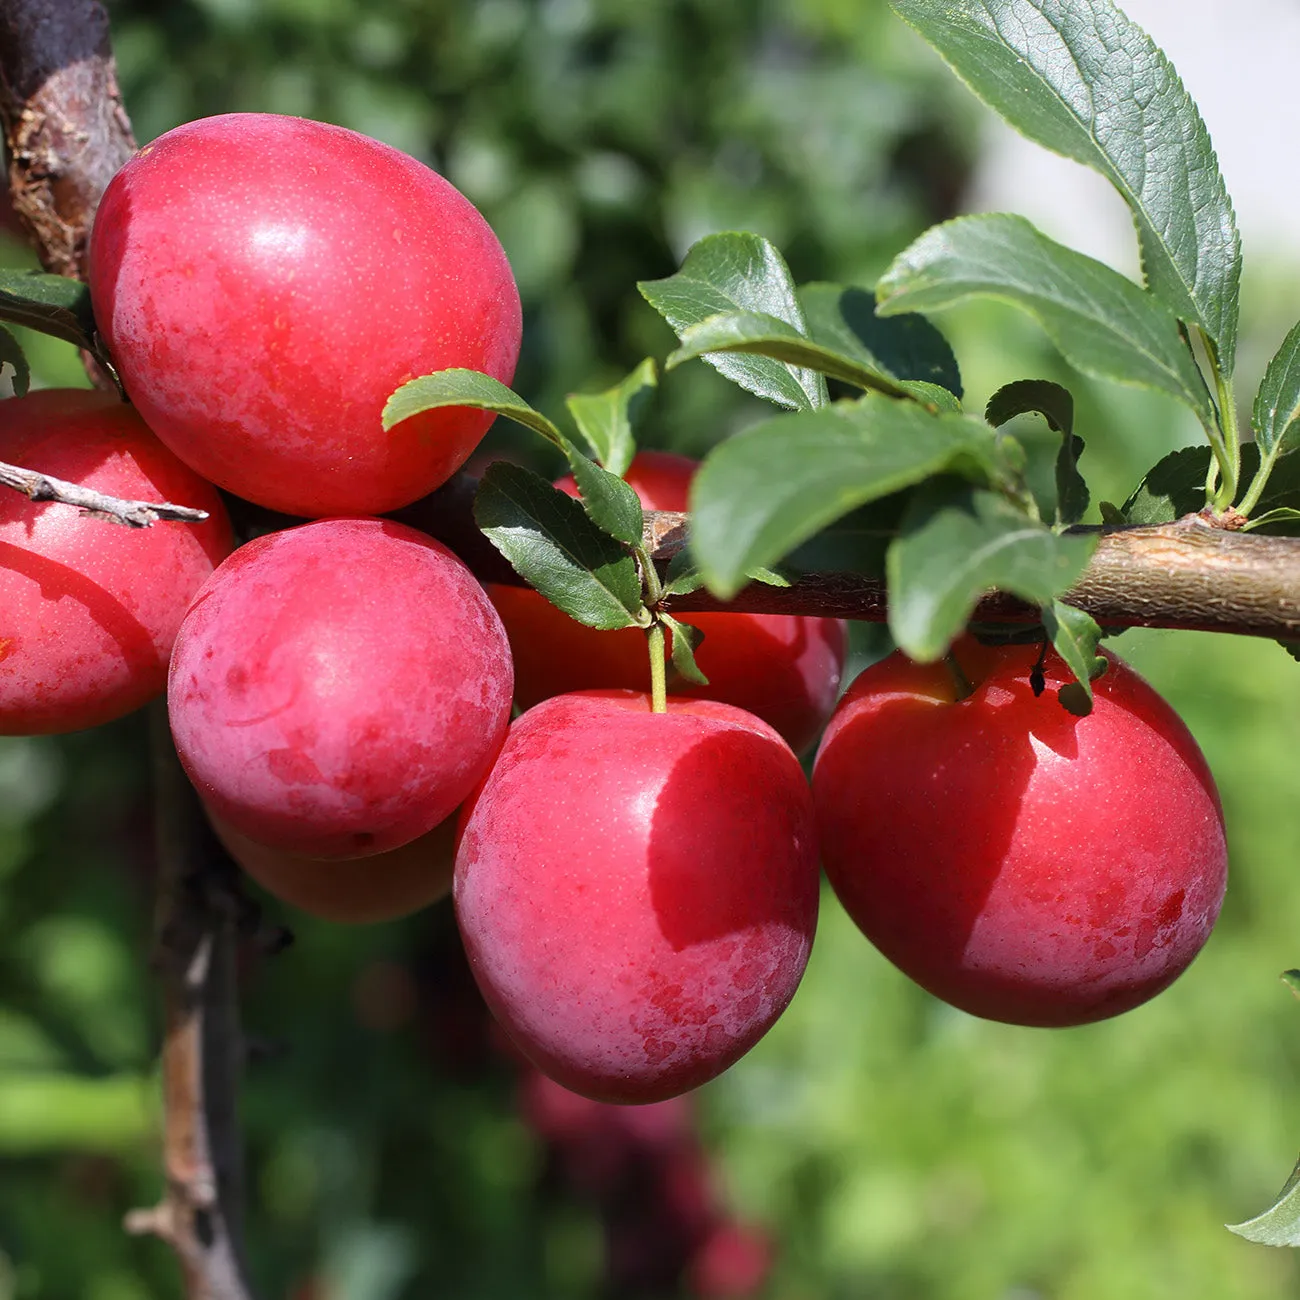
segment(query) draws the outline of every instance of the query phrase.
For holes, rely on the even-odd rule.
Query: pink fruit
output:
[[[97,519],[70,505],[31,502],[19,493],[0,488],[0,733],[9,735],[63,732],[99,725],[134,710],[163,691],[172,644],[192,597],[231,548],[230,530],[223,504],[213,487],[185,466],[152,435],[132,408],[108,394],[82,390],[46,390],[0,403],[0,459],[121,498],[188,505],[208,511],[211,518],[199,525],[165,521],[140,530]]]
[[[517,291],[503,250],[481,215],[450,183],[408,155],[341,127],[271,114],[233,114],[194,121],[165,133],[125,164],[105,190],[92,233],[90,283],[98,325],[128,391],[151,428],[185,461],[220,486],[267,507],[308,516],[392,510],[434,489],[461,465],[492,422],[490,413],[446,407],[410,418],[385,434],[379,417],[391,392],[410,379],[444,368],[467,367],[510,382],[519,348],[521,317]]]
[[[1134,672],[1112,655],[1108,672],[1095,683],[1091,715],[1079,719],[1060,706],[1056,691],[1072,678],[1055,654],[1046,659],[1047,689],[1036,698],[1030,684],[1036,646],[989,648],[967,639],[954,650],[974,692],[961,699],[945,664],[917,665],[897,652],[860,675],[839,705],[820,746],[813,777],[823,864],[839,899],[869,939],[904,972],[943,1000],[981,1017],[1029,1025],[1064,1026],[1098,1020],[1135,1007],[1172,983],[1205,944],[1223,901],[1227,865],[1222,812],[1211,775],[1194,740],[1172,709]]]
[[[172,732],[187,772],[213,814],[263,846],[313,857],[350,857],[398,848],[445,820],[479,780],[501,742],[508,720],[512,675],[505,632],[485,595],[466,567],[445,547],[416,530],[389,521],[357,518],[325,520],[256,539],[232,555],[197,596],[178,637],[168,684]]]
[[[803,973],[815,928],[819,876],[809,793],[797,759],[774,731],[755,717],[718,702],[671,699],[666,715],[652,714],[646,696],[614,691],[568,694],[545,701],[516,720],[495,765],[463,815],[454,889],[458,920],[472,969],[490,1007],[526,1056],[565,1087],[602,1101],[649,1102],[681,1093],[726,1069],[762,1036],[787,1005]]]

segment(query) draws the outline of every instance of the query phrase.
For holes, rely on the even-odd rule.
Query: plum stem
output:
[[[662,623],[657,620],[647,630],[647,643],[650,662],[651,690],[651,710],[655,713],[667,713],[666,690],[665,644],[665,635]]]
[[[955,701],[959,701],[970,697],[974,692],[974,687],[961,666],[954,651],[950,649],[944,656],[944,663],[951,677],[955,692]]]

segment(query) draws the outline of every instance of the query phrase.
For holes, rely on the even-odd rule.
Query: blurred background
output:
[[[591,1107],[526,1072],[488,1023],[461,959],[448,904],[398,924],[349,930],[265,907],[297,935],[288,953],[246,960],[243,1009],[255,1042],[242,1104],[248,1142],[250,1255],[260,1295],[298,1300],[635,1300],[753,1296],[797,1300],[1274,1300],[1300,1291],[1298,1256],[1245,1243],[1220,1226],[1260,1211],[1286,1178],[1299,1137],[1300,1009],[1276,976],[1300,961],[1299,668],[1273,643],[1173,633],[1126,633],[1115,645],[1176,705],[1204,747],[1225,799],[1234,872],[1222,921],[1203,955],[1166,995],[1117,1021],[1071,1031],[1031,1031],[977,1021],[934,1002],[882,962],[828,898],[808,975],[788,1014],[740,1066],[690,1099],[638,1111]],[[670,273],[696,237],[727,227],[760,231],[784,249],[796,277],[868,284],[925,225],[972,207],[1023,210],[1057,236],[1131,269],[1131,234],[1102,186],[1003,132],[879,0],[476,0],[109,0],[122,86],[141,143],[185,119],[232,110],[272,110],[335,121],[388,141],[441,169],[479,205],[506,245],[525,301],[525,346],[515,388],[554,417],[569,390],[602,388],[673,341],[633,284]],[[181,1294],[168,1250],[120,1232],[122,1213],[158,1198],[157,1009],[147,966],[150,861],[145,720],[139,716],[89,734],[0,741],[0,1300],[156,1300]],[[1130,9],[1170,51],[1204,109],[1247,232],[1242,392],[1248,396],[1300,303],[1300,259],[1281,178],[1258,141],[1289,137],[1287,106],[1252,98],[1291,81],[1262,75],[1297,21],[1284,4],[1239,0],[1228,17],[1215,0],[1135,1]],[[998,385],[1026,375],[1058,379],[1075,390],[1093,499],[1122,500],[1150,463],[1197,433],[1164,398],[1089,383],[1068,372],[1027,317],[983,305],[945,316],[975,411]],[[666,379],[644,441],[696,454],[764,410],[701,365]],[[85,382],[67,349],[35,339],[30,352],[43,385]],[[858,629],[858,663],[886,649],[878,631]],[[0,256],[22,266],[29,254],[10,238]],[[493,445],[521,454],[506,430]]]

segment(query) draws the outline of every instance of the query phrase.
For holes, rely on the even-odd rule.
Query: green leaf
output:
[[[1300,521],[1300,508],[1290,507],[1278,507],[1252,516],[1249,522],[1244,526],[1243,531],[1248,531],[1263,527],[1267,527]]]
[[[723,233],[706,237],[691,248],[677,273],[662,280],[639,282],[638,289],[681,338],[688,328],[722,312],[757,312],[783,321],[802,335],[808,334],[790,273],[777,248],[760,236],[743,233]],[[721,353],[704,357],[718,371],[749,392],[792,409],[813,409],[827,404],[826,380],[817,372],[761,356]]]
[[[17,338],[8,330],[0,326],[0,371],[7,364],[13,368],[12,387],[14,397],[26,396],[30,386],[30,368],[22,348]]]
[[[95,322],[88,289],[83,282],[52,274],[32,271],[0,270],[0,320],[28,327],[64,340],[84,349],[95,350]]]
[[[1300,1246],[1300,1163],[1298,1163],[1272,1206],[1256,1217],[1236,1225],[1226,1225],[1231,1232],[1255,1243],[1277,1246]]]
[[[392,393],[382,413],[382,426],[387,432],[406,419],[429,410],[451,406],[490,410],[537,432],[565,455],[583,498],[583,507],[595,523],[615,538],[632,545],[641,541],[642,510],[635,492],[620,478],[595,465],[547,418],[494,377],[467,369],[449,369],[411,380]]]
[[[654,360],[647,358],[619,384],[599,394],[570,394],[566,400],[566,405],[580,432],[598,461],[610,472],[621,477],[627,472],[637,449],[632,432],[657,386],[657,371]]]
[[[1041,609],[1043,624],[1055,650],[1075,677],[1075,684],[1079,690],[1062,694],[1062,703],[1073,712],[1085,716],[1092,708],[1092,680],[1106,670],[1107,660],[1097,652],[1103,632],[1094,619],[1084,611],[1055,599]],[[1073,707],[1071,701],[1074,696],[1082,696],[1083,708]]]
[[[1300,1000],[1300,970],[1291,969],[1282,973],[1280,978],[1294,997]],[[1294,644],[1282,642],[1283,645]]]
[[[878,313],[875,295],[869,290],[816,281],[799,287],[798,294],[812,340],[860,362],[866,367],[894,379],[942,389],[949,396],[961,397],[963,391],[957,362],[948,343],[940,331],[923,316],[914,312],[884,317]]]
[[[1211,456],[1210,448],[1202,446],[1179,449],[1165,456],[1150,470],[1121,507],[1124,520],[1133,525],[1155,525],[1171,522],[1190,513],[1196,513],[1206,505],[1206,485]]]
[[[1278,645],[1282,648],[1294,659],[1300,662],[1300,640],[1279,640]]]
[[[1164,391],[1190,406],[1208,429],[1216,428],[1207,390],[1171,311],[1156,299],[1106,265],[1054,242],[1021,217],[1005,213],[964,217],[931,228],[896,259],[877,288],[882,314],[905,310],[936,311],[980,295],[1006,300],[1034,315],[1065,358],[1080,371],[1093,376]]]
[[[929,413],[916,405],[870,395],[855,403],[839,403],[823,410],[774,417],[720,443],[705,460],[691,487],[691,548],[712,593],[727,600],[745,584],[745,574],[774,563],[804,541],[856,507],[918,483],[931,475],[946,471],[967,474],[983,483],[1000,477],[997,438],[984,422],[969,416]]]
[[[414,379],[402,385],[389,398],[382,413],[382,427],[389,432],[398,424],[412,416],[443,407],[465,407],[491,411],[533,430],[562,451],[568,441],[552,422],[494,377],[469,369],[447,369]]]
[[[696,627],[673,618],[665,614],[659,614],[660,618],[670,634],[671,660],[674,669],[680,678],[697,685],[707,686],[709,681],[699,668],[694,657],[695,651],[704,639],[704,634]]]
[[[1134,214],[1148,286],[1181,320],[1198,323],[1217,344],[1224,371],[1231,374],[1235,352],[1241,255],[1234,215],[1209,137],[1199,112],[1167,59],[1151,39],[1108,0],[892,0],[895,11],[935,47],[973,91],[1027,137],[1056,152],[1091,167],[1113,183]]]
[[[993,426],[1000,426],[1019,415],[1034,412],[1042,415],[1052,429],[1063,435],[1055,467],[1056,499],[1056,519],[1058,524],[1076,523],[1086,513],[1091,498],[1087,485],[1078,469],[1078,459],[1084,448],[1083,440],[1073,433],[1073,396],[1063,386],[1047,380],[1021,380],[1006,385],[993,394],[986,407],[985,417]]]
[[[1095,546],[1095,538],[1056,534],[1023,512],[1001,494],[951,480],[941,480],[917,490],[904,516],[899,536],[890,546],[887,559],[890,629],[898,646],[911,658],[928,663],[939,658],[964,627],[980,598],[992,589],[1006,592],[1041,606],[1049,605],[1081,575]]]
[[[504,462],[490,464],[480,483],[474,506],[476,523],[523,578],[560,609],[587,626],[608,630],[637,625],[643,621],[640,583],[633,558],[589,518],[581,504],[532,471]]]
[[[693,592],[704,586],[704,579],[694,562],[689,548],[684,547],[672,556],[664,575],[662,590],[663,596],[684,595]]]
[[[683,363],[707,354],[724,353],[743,353],[768,357],[795,367],[804,367],[868,391],[874,390],[895,397],[910,396],[908,387],[848,356],[813,342],[791,326],[773,317],[753,312],[731,312],[711,316],[681,332],[682,346],[667,358],[664,369],[671,370]]]
[[[1288,334],[1278,351],[1271,360],[1256,395],[1253,410],[1253,422],[1257,442],[1265,458],[1269,459],[1300,441],[1300,322]]]

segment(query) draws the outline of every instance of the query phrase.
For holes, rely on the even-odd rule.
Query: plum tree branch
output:
[[[1162,526],[1104,529],[1087,572],[1064,597],[1110,628],[1133,626],[1212,631],[1290,640],[1300,638],[1300,539],[1228,532],[1193,516]],[[881,622],[888,616],[884,580],[849,571],[803,574],[787,588],[753,583],[724,605],[704,590],[666,600],[665,611],[676,614],[726,609],[740,612],[826,616]],[[434,494],[397,513],[398,518],[433,534],[457,552],[483,581],[520,585],[522,580],[475,526],[471,510],[476,481],[460,474]],[[688,543],[689,516],[678,512],[646,511],[643,544],[657,562],[665,564]],[[981,621],[1029,624],[1039,620],[1035,606],[995,592],[982,600],[974,616]]]
[[[239,898],[228,861],[216,843],[172,748],[165,716],[156,705],[154,733],[158,876],[155,962],[163,997],[164,1194],[158,1206],[128,1215],[127,1230],[155,1233],[171,1244],[181,1264],[189,1300],[250,1300],[241,1259],[241,1144],[234,1115],[243,1053],[234,980]],[[106,11],[96,0],[4,0],[0,5],[0,110],[9,158],[9,182],[14,208],[31,234],[43,267],[60,274],[84,280],[90,227],[103,188],[136,148],[117,84]],[[5,466],[0,480],[36,500],[62,500],[138,527],[160,518],[198,520],[203,511],[105,497],[19,467]],[[107,387],[112,382],[82,353],[92,379]]]

